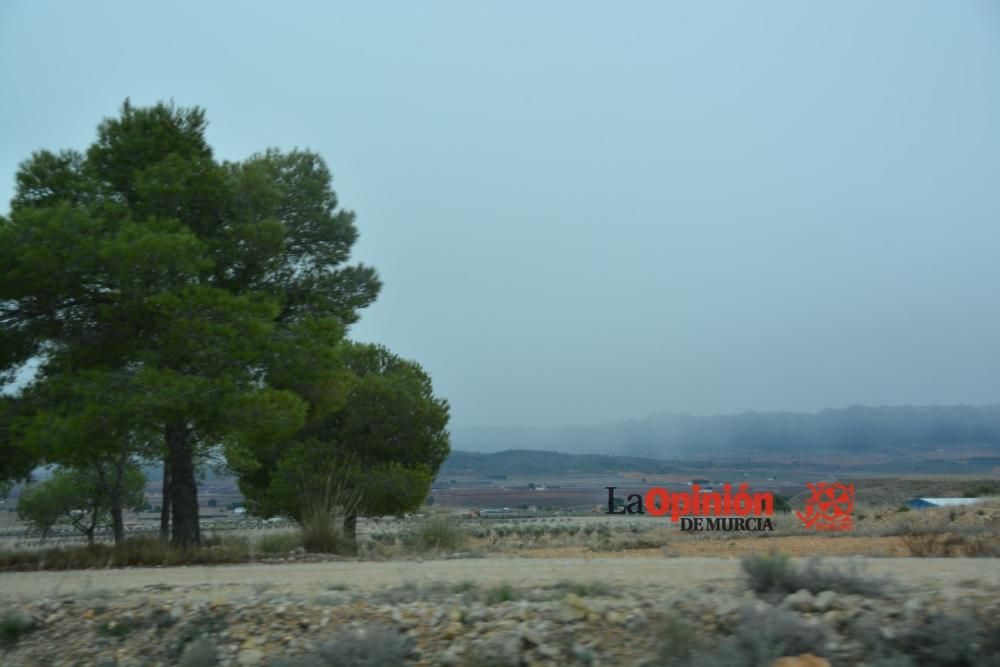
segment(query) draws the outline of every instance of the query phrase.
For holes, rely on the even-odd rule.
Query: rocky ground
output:
[[[477,561],[434,561],[410,566],[429,566],[420,583],[401,584],[362,563],[333,563],[330,577],[317,570],[307,586],[282,584],[281,573],[308,565],[276,566],[270,577],[223,583],[222,568],[161,569],[155,583],[131,570],[96,572],[132,582],[130,588],[66,587],[42,584],[51,575],[83,577],[83,573],[4,574],[0,582],[4,597],[0,665],[182,665],[196,667],[212,665],[273,666],[452,665],[458,667],[534,665],[768,665],[781,656],[796,656],[793,666],[852,665],[1000,665],[1000,568],[994,559],[924,561],[905,558],[913,576],[885,577],[891,567],[862,567],[864,574],[854,574],[853,592],[813,590],[753,593],[735,561],[696,559],[690,579],[676,580],[677,569],[686,559],[665,559],[675,576],[659,582],[646,571],[599,580],[579,578],[601,570],[593,563],[561,564],[562,581],[551,570],[544,576],[494,576],[505,564],[488,559]],[[462,576],[474,571],[459,567],[448,577],[448,565],[475,563],[484,576]],[[217,581],[197,583],[197,570],[215,570]],[[919,574],[914,563],[923,563],[923,575],[943,573],[938,586]],[[15,586],[15,577],[39,577],[37,585]],[[342,575],[354,568],[356,580],[348,583]]]

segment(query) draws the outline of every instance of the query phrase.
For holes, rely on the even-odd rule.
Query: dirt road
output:
[[[547,586],[565,580],[584,582],[599,580],[607,583],[681,590],[703,588],[709,585],[719,588],[741,585],[742,574],[736,558],[630,558],[546,559],[501,558],[411,561],[256,564],[205,567],[143,568],[49,572],[0,573],[0,597],[11,597],[29,600],[67,594],[119,594],[170,588],[194,597],[249,594],[262,587],[300,594],[320,593],[339,586],[361,592],[400,585],[469,582],[488,586],[506,582],[515,586]],[[853,563],[866,575],[890,577],[905,587],[1000,589],[1000,559],[845,558],[826,561],[841,564]]]

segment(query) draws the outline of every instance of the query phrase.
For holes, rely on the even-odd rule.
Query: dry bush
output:
[[[9,611],[4,613],[0,620],[0,644],[12,644],[33,631],[38,627],[35,620],[30,617],[19,612],[11,612]]]
[[[459,526],[453,518],[445,514],[430,515],[421,521],[405,535],[403,541],[406,546],[420,553],[449,551],[453,552],[464,548],[468,540],[468,536],[465,530]]]
[[[100,544],[30,551],[0,552],[0,570],[56,570],[140,566],[166,566],[188,564],[235,563],[249,561],[250,553],[248,539],[239,537],[230,537],[205,541],[211,544],[194,548],[182,549],[160,540],[159,535],[142,535],[128,538],[119,545]]]
[[[976,535],[963,538],[962,548],[965,556],[972,557],[983,557],[1000,558],[1000,535],[994,534],[985,534],[981,535]]]
[[[269,555],[282,555],[304,546],[303,534],[300,530],[296,532],[285,532],[263,535],[257,542],[256,547],[256,551],[262,554]]]
[[[343,527],[343,519],[347,516],[356,515],[361,498],[360,493],[350,487],[332,470],[324,474],[302,474],[301,484],[302,494],[302,546],[309,552],[341,554],[352,554],[356,552],[357,546],[354,540],[345,534]]]
[[[277,658],[270,661],[271,667],[396,667],[414,663],[409,659],[414,647],[413,639],[388,626],[376,624],[351,631],[341,631],[330,640],[316,645],[312,651],[304,655],[292,658]]]
[[[748,578],[750,588],[758,593],[782,595],[804,589],[817,594],[825,589],[845,594],[880,595],[885,591],[887,581],[861,574],[853,562],[842,568],[823,563],[819,558],[810,559],[804,566],[796,565],[788,556],[781,554],[748,556],[741,561],[742,567]]]
[[[918,557],[941,557],[954,555],[954,550],[957,544],[953,535],[943,532],[926,531],[901,534],[900,537],[909,551],[911,556]]]

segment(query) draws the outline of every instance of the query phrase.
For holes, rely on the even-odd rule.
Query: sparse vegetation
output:
[[[613,594],[614,590],[612,586],[606,582],[598,581],[581,582],[577,581],[563,580],[556,584],[553,588],[564,593],[572,593],[580,597],[599,596],[608,596]]]
[[[194,564],[211,564],[244,562],[250,559],[249,543],[245,538],[229,537],[221,540],[217,545],[185,549],[163,542],[156,536],[136,536],[127,539],[119,545],[98,544],[74,547],[24,551],[10,551],[0,552],[0,570],[56,570],[138,566],[164,566]]]
[[[301,657],[275,660],[270,663],[274,667],[393,667],[408,664],[407,658],[413,651],[414,643],[411,638],[388,626],[376,624],[353,631],[342,632],[333,639],[317,646],[315,650]]]
[[[353,553],[356,548],[356,543],[345,536],[342,526],[338,520],[337,515],[331,512],[319,511],[310,514],[303,518],[302,527],[302,545],[307,552],[337,554],[346,554]]]
[[[968,534],[931,530],[903,533],[900,537],[913,557],[942,557],[957,556],[980,557],[994,557],[1000,554],[1000,536],[988,533],[980,534]]]
[[[419,522],[404,538],[405,544],[419,552],[427,552],[458,551],[466,545],[468,534],[450,517],[444,514],[436,514],[428,517]]]
[[[302,532],[284,532],[264,535],[257,541],[256,548],[259,553],[267,555],[284,555],[297,549],[304,546],[304,537]]]
[[[179,667],[214,667],[219,661],[218,649],[215,643],[211,638],[203,637],[187,645],[184,650],[178,663]]]
[[[655,657],[658,665],[664,667],[679,667],[689,663],[698,644],[697,636],[692,627],[681,617],[677,613],[669,612],[664,615],[659,625],[654,628],[656,644]]]
[[[744,558],[741,565],[748,578],[751,589],[760,594],[785,594],[804,589],[814,593],[828,590],[840,593],[855,593],[865,595],[881,595],[886,584],[883,580],[861,575],[852,564],[843,569],[824,563],[818,558],[811,559],[804,567],[797,566],[790,558],[782,554],[772,554]]]
[[[489,605],[495,605],[515,599],[515,594],[512,586],[505,582],[487,590],[484,596],[484,601]]]
[[[0,618],[0,644],[13,644],[26,635],[36,629],[36,622],[30,617],[18,612],[7,611]]]
[[[725,637],[713,647],[696,656],[692,664],[701,667],[756,667],[770,664],[779,657],[809,654],[822,656],[824,652],[822,648],[824,636],[823,627],[807,623],[795,613],[780,609],[769,607],[762,610],[744,609],[742,620],[729,636]]]
[[[994,496],[1000,495],[1000,484],[981,484],[965,490],[962,494],[964,498],[974,498]]]

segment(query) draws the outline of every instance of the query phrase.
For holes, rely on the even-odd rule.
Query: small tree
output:
[[[49,480],[30,485],[25,488],[18,503],[18,516],[39,531],[44,540],[55,525],[65,522],[85,535],[89,544],[93,544],[96,529],[101,523],[109,521],[112,501],[100,479],[101,473],[96,469],[58,469]],[[122,486],[120,502],[129,507],[140,507],[145,501],[144,492],[145,478],[139,468],[132,466],[127,469]]]
[[[249,466],[240,472],[240,489],[260,513],[282,513],[301,521],[306,512],[305,498],[348,498],[350,502],[337,501],[348,540],[355,538],[357,517],[400,514],[417,509],[427,498],[434,477],[450,450],[447,401],[434,396],[430,377],[414,362],[397,357],[382,346],[345,342],[340,348],[341,357],[352,375],[345,398],[327,403],[337,407],[312,419],[291,444],[257,449]],[[323,393],[306,390],[304,395],[324,397]],[[337,490],[332,496],[326,489]]]

